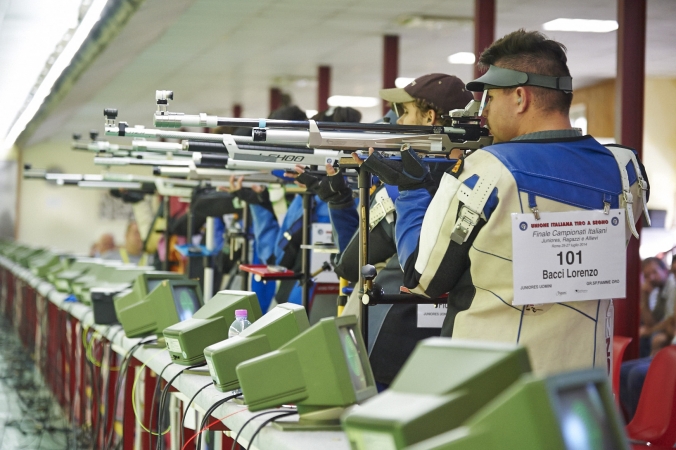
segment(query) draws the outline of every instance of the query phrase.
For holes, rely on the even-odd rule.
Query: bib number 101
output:
[[[564,264],[564,260],[567,265],[572,265],[576,263],[576,258],[578,264],[581,264],[581,251],[575,252],[569,251],[564,254],[563,252],[559,252],[556,256],[560,257],[559,258],[559,264],[562,265]]]

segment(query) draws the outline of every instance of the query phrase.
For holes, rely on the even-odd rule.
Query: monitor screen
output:
[[[179,321],[183,321],[192,318],[193,314],[202,306],[196,290],[194,286],[173,286],[173,297],[179,319]]]
[[[600,395],[596,383],[589,382],[581,385],[564,387],[558,390],[559,416],[562,435],[567,450],[612,450],[618,448],[612,423],[612,419]]]
[[[152,278],[148,279],[147,277],[146,281],[147,285],[147,291],[145,292],[149,293],[153,291],[163,280],[164,279],[158,278]]]
[[[359,392],[369,387],[366,373],[364,369],[364,361],[367,357],[360,350],[353,325],[339,327],[339,335],[351,380],[355,392]]]

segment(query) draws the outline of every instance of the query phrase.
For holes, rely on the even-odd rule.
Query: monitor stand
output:
[[[157,341],[144,344],[143,345],[144,348],[159,349],[163,349],[167,346],[166,345],[164,337],[158,337]]]
[[[341,407],[331,407],[327,408],[298,405],[297,409],[300,419],[298,420],[289,420],[279,419],[281,420],[273,423],[274,427],[283,431],[341,431],[340,417],[345,412],[345,408]]]
[[[191,369],[184,369],[182,373],[186,374],[204,376],[209,376],[210,378],[210,373],[208,369],[207,370],[206,365],[202,368],[203,367]]]

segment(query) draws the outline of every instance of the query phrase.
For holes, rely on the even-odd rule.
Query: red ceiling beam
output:
[[[398,76],[399,60],[399,36],[395,35],[385,35],[383,41],[383,89],[391,88],[395,88],[395,81]],[[382,105],[382,112],[384,116],[389,110],[388,102],[383,100]]]
[[[327,66],[318,66],[318,80],[317,103],[317,109],[319,112],[324,111],[328,109],[328,99],[330,95],[331,75],[331,67]]]
[[[495,4],[495,0],[475,0],[474,33],[474,51],[477,62],[481,53],[494,42],[495,38],[496,11]],[[475,63],[474,70],[474,77],[477,78],[483,73]]]
[[[620,144],[634,148],[642,158],[644,109],[646,31],[646,0],[618,0],[618,21],[616,103],[615,136]],[[627,359],[633,359],[639,356],[640,290],[641,261],[639,254],[639,240],[632,238],[627,249],[627,299],[615,302],[615,311],[614,334],[632,337],[632,341],[625,353]],[[641,233],[641,220],[636,227]]]

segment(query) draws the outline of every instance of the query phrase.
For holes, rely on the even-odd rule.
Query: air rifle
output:
[[[209,160],[213,161],[216,155],[227,156],[220,167],[230,169],[255,170],[293,169],[296,164],[311,165],[316,165],[323,168],[326,163],[332,164],[345,154],[339,151],[316,150],[305,147],[299,147],[254,143],[251,137],[226,134],[219,134],[151,129],[140,126],[130,127],[124,122],[117,123],[116,119],[118,114],[116,109],[108,108],[103,111],[106,118],[105,129],[106,135],[125,136],[140,138],[159,138],[184,139],[181,143],[183,150],[194,153],[201,153],[197,158],[201,161]]]
[[[371,147],[379,149],[398,149],[406,143],[417,152],[422,153],[447,155],[454,149],[475,150],[491,144],[492,140],[487,128],[481,126],[481,120],[478,115],[479,103],[473,100],[463,109],[450,111],[449,116],[452,121],[452,126],[421,126],[378,124],[346,123],[262,119],[230,118],[202,114],[190,115],[168,111],[168,101],[173,99],[173,91],[156,91],[157,110],[154,115],[154,125],[161,128],[198,127],[211,127],[224,126],[252,128],[251,140],[255,143],[263,143],[275,145],[301,146],[316,150],[329,149],[345,152],[367,149]]]

